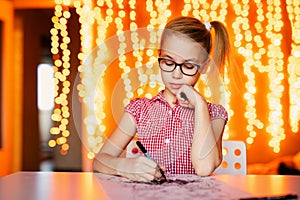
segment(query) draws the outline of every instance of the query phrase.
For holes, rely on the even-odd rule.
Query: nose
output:
[[[175,78],[179,79],[183,77],[183,75],[180,68],[180,65],[176,65],[176,66],[173,72],[172,73],[173,78]]]

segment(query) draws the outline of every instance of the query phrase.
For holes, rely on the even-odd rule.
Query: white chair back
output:
[[[133,138],[127,146],[126,151],[126,158],[131,158],[136,157],[136,156],[141,154],[139,149],[137,145],[136,146],[136,141],[137,141],[134,137],[134,140]]]
[[[223,158],[222,162],[219,167],[214,170],[213,174],[246,174],[247,172],[247,167],[246,150],[246,146],[244,142],[242,141],[227,140],[223,140],[222,143],[222,148]]]
[[[246,152],[246,147],[244,141],[224,140],[222,142],[222,148],[223,158],[222,162],[219,167],[214,170],[213,174],[246,174],[247,169]],[[136,156],[142,154],[139,149],[135,143],[136,139],[133,139],[128,145],[126,149],[126,156],[127,158],[131,158]]]

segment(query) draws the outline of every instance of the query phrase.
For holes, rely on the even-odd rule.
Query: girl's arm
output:
[[[203,176],[209,175],[218,167],[222,160],[222,137],[226,121],[222,119],[216,119],[212,121],[211,120],[206,100],[191,86],[184,85],[178,92],[176,96],[180,104],[187,107],[194,108],[195,112],[195,118],[194,131],[192,143],[191,154],[191,158],[193,166],[197,174]],[[181,92],[185,93],[186,99],[183,98],[183,95],[180,95]]]
[[[135,158],[121,158],[120,156],[123,151],[134,136],[136,132],[136,127],[134,119],[129,113],[125,112],[122,117],[120,121],[118,126],[111,135],[106,141],[100,151],[96,156],[93,163],[93,169],[98,172],[114,175],[124,176],[133,180],[140,181],[148,181],[156,179],[161,177],[160,173],[155,162],[149,159],[144,156],[139,156]]]
[[[195,110],[195,118],[194,133],[193,137],[191,153],[192,161],[193,166],[197,174],[203,176],[209,175],[218,167],[222,160],[222,137],[225,125],[225,120],[221,119],[216,119],[211,121],[206,101],[196,105]]]

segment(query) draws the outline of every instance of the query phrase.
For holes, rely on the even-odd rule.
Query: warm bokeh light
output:
[[[71,16],[69,10],[68,12],[68,7],[59,4],[69,5],[71,3],[68,1],[56,1],[54,16],[52,17],[53,27],[50,31],[51,35],[52,42],[52,46],[51,51],[54,56],[54,66],[55,74],[54,72],[55,82],[55,96],[54,100],[56,104],[54,111],[51,118],[55,123],[54,127],[50,128],[50,132],[57,140],[49,140],[49,146],[52,147],[56,146],[56,144],[60,145],[62,150],[63,154],[66,154],[70,146],[67,143],[67,137],[70,135],[65,132],[67,128],[68,123],[68,119],[70,116],[68,105],[69,103],[67,99],[68,95],[70,92],[70,83],[67,79],[70,73],[70,62],[70,50],[68,50],[68,44],[70,43],[70,39],[68,36],[67,24],[68,20]]]
[[[80,1],[56,1],[55,13],[52,19],[53,25],[51,31],[52,47],[51,51],[54,56],[56,92],[55,101],[57,105],[51,119],[59,124],[51,129],[51,133],[56,136],[56,143],[49,141],[49,146],[61,145],[65,154],[68,150],[67,137],[71,133],[67,132],[68,119],[70,115],[67,98],[70,91],[70,83],[68,79],[70,65],[69,61],[70,57],[67,23],[71,15],[67,8],[72,2],[79,16],[81,43],[81,51],[78,56],[81,62],[77,69],[80,73],[81,81],[77,88],[83,103],[83,118],[86,146],[88,150],[88,158],[92,159],[101,147],[109,129],[106,119],[108,115],[105,105],[111,105],[106,102],[110,99],[107,90],[112,89],[105,85],[105,73],[109,70],[109,66],[113,66],[120,79],[123,89],[117,98],[122,98],[123,107],[134,97],[141,96],[152,97],[161,87],[161,79],[156,61],[157,55],[157,48],[162,29],[168,20],[176,15],[193,16],[205,21],[219,20],[227,26],[231,37],[234,51],[238,60],[239,69],[244,82],[239,91],[241,99],[239,107],[233,104],[232,94],[229,90],[239,84],[232,78],[232,68],[227,66],[224,71],[223,84],[216,90],[222,93],[217,98],[226,108],[230,118],[234,118],[237,112],[241,112],[246,124],[244,124],[244,139],[248,147],[254,144],[260,132],[268,133],[265,137],[270,148],[276,153],[280,153],[280,144],[286,137],[285,127],[288,122],[292,132],[297,133],[299,129],[300,109],[300,13],[300,2],[288,0],[286,2],[292,36],[291,43],[286,43],[283,33],[288,27],[283,16],[281,0],[266,1],[258,0],[253,1],[247,0],[240,1],[236,0],[227,1],[185,0],[181,9],[173,5],[170,0],[160,1],[145,0],[145,2],[134,0],[102,0],[94,1],[90,0]],[[208,77],[204,74],[195,87],[208,99],[215,99],[215,92],[206,85]],[[287,89],[289,94],[289,119],[284,121],[283,96]],[[234,133],[230,126],[238,126],[240,120],[229,122],[222,139],[230,139]],[[258,107],[262,101],[267,105],[263,107],[266,118],[260,116]],[[146,26],[147,34],[138,30]],[[291,48],[291,54],[282,51],[287,48]],[[112,50],[108,41],[115,42]],[[288,86],[284,83],[288,79]]]
[[[287,5],[288,16],[290,20],[292,27],[292,35],[291,54],[288,58],[288,80],[290,87],[289,86],[290,100],[290,124],[294,133],[299,132],[299,126],[298,128],[300,116],[300,103],[299,99],[300,93],[300,16],[300,10],[299,8],[300,4],[300,0],[296,1],[288,0]]]

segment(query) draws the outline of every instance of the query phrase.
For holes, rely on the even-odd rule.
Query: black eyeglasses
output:
[[[168,72],[172,72],[175,70],[177,66],[179,66],[182,73],[183,74],[189,76],[193,76],[197,73],[201,66],[197,64],[187,62],[183,63],[177,63],[174,61],[170,59],[166,58],[158,58],[159,65],[162,71]]]

